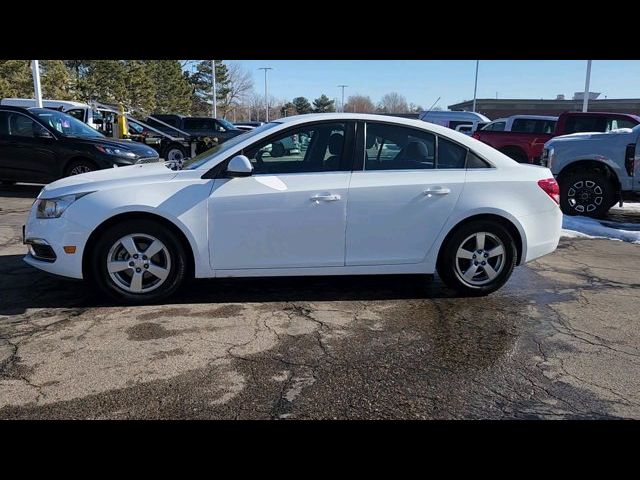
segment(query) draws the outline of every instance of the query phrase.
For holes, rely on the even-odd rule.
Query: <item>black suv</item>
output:
[[[4,183],[26,182],[39,183],[47,183],[66,176],[119,166],[159,161],[158,153],[150,147],[136,142],[112,140],[86,124],[69,115],[56,110],[41,108],[27,108],[0,106],[0,180]]]
[[[223,119],[212,118],[208,117],[185,117],[180,115],[156,114],[151,118],[147,118],[146,122],[150,125],[161,130],[163,126],[157,122],[154,122],[154,118],[181,130],[195,137],[203,137],[218,138],[217,143],[221,143],[246,131],[239,129],[231,123]],[[175,132],[168,131],[168,133],[175,135]]]

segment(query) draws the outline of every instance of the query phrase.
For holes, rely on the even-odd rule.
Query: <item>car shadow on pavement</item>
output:
[[[22,184],[8,185],[4,184],[0,184],[0,197],[23,198],[36,198],[42,189],[44,185]]]
[[[178,292],[161,303],[166,304],[235,303],[256,302],[321,301],[341,301],[377,300],[455,297],[455,293],[448,289],[438,280],[433,281],[424,275],[377,275],[369,276],[277,277],[192,280]],[[0,255],[0,315],[19,315],[32,308],[89,308],[116,305],[84,282],[51,275],[40,271],[24,263],[21,255]]]

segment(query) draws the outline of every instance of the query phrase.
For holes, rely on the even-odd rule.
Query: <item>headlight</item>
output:
[[[94,145],[100,151],[107,154],[122,157],[133,159],[137,157],[136,154],[128,150],[121,149],[121,148],[103,145]]]
[[[70,205],[80,198],[92,192],[87,192],[83,193],[73,194],[55,198],[47,199],[41,199],[37,200],[36,217],[40,219],[59,218]]]

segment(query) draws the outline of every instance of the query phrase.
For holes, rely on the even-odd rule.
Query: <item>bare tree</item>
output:
[[[408,108],[409,112],[414,113],[419,113],[423,111],[424,109],[421,105],[412,103],[409,103]]]
[[[356,94],[348,97],[346,104],[345,102],[344,110],[345,112],[362,113],[371,113],[375,111],[375,106],[370,97],[364,95]]]
[[[220,105],[222,115],[226,118],[229,113],[244,103],[253,91],[253,82],[251,74],[239,64],[232,63],[227,65],[228,85],[228,92],[224,99]]]
[[[381,112],[388,113],[409,113],[408,105],[406,100],[403,96],[396,92],[392,92],[383,96],[380,102],[378,107]]]

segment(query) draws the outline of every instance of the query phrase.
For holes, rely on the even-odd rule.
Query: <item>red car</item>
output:
[[[497,131],[491,129],[491,123],[474,133],[473,137],[491,146],[517,161],[521,163],[530,163],[539,164],[544,144],[553,137],[557,136],[583,132],[605,132],[619,128],[632,128],[640,123],[640,117],[628,114],[597,112],[565,112],[559,116],[553,133],[532,133],[516,131]]]

